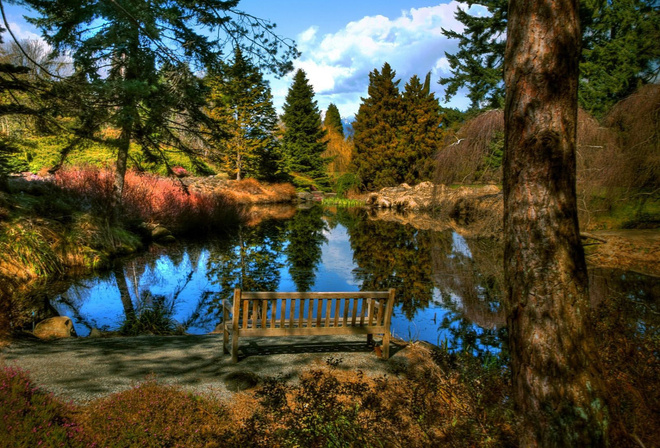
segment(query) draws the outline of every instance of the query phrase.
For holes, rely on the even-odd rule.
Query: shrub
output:
[[[163,296],[152,296],[149,292],[145,292],[141,298],[142,305],[133,316],[129,314],[119,330],[120,333],[127,336],[134,336],[143,334],[162,335],[172,335],[177,333],[178,324],[173,318],[173,309]]]
[[[10,367],[3,367],[0,371],[0,442],[12,441],[11,446],[16,448],[49,447],[72,447],[85,446],[82,442],[85,436],[81,428],[72,418],[72,408],[59,402],[50,394],[46,393],[35,387],[24,371]]]
[[[81,417],[81,421],[90,436],[88,440],[89,445],[112,448],[119,447],[139,446],[144,448],[157,447],[177,447],[186,448],[227,446],[222,443],[221,437],[224,430],[231,422],[224,407],[217,401],[188,394],[172,386],[160,385],[152,379],[132,389],[113,395],[88,406]]]
[[[348,194],[357,192],[359,188],[360,182],[358,176],[352,173],[346,173],[337,178],[335,185],[335,191],[340,198],[345,198]]]
[[[269,379],[258,393],[260,397],[260,408],[230,435],[231,445],[251,447],[279,447],[290,446],[327,447],[397,446],[404,447],[448,446],[513,446],[512,414],[507,398],[507,383],[501,370],[487,370],[476,361],[468,366],[476,371],[468,376],[460,369],[443,369],[432,361],[427,351],[419,347],[413,350],[404,378],[367,379],[360,372],[356,375],[335,370],[313,370],[302,375],[299,385],[289,385],[278,379]],[[462,363],[462,359],[453,359],[454,364]]]
[[[153,222],[161,224],[174,232],[183,233],[194,232],[203,233],[235,223],[239,218],[237,207],[227,197],[220,195],[207,195],[186,191],[185,187],[176,180],[130,170],[126,173],[122,207],[123,211],[122,216],[127,222]],[[112,171],[91,166],[74,167],[58,170],[54,182],[63,189],[74,194],[80,200],[83,207],[101,214],[107,214],[112,204],[113,180]]]

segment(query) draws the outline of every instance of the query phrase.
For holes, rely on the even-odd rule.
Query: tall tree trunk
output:
[[[128,123],[124,124],[120,135],[118,148],[113,189],[113,202],[112,204],[115,217],[118,218],[122,201],[125,180],[125,176],[127,168],[127,161],[131,138],[132,130],[132,123]]]
[[[586,266],[579,236],[575,185],[578,64],[580,41],[577,0],[511,0],[509,6],[505,73],[506,95],[505,119],[504,188],[505,276],[514,401],[523,419],[520,446],[600,446],[605,444],[606,415],[600,382],[595,371],[593,339],[586,329],[589,302]]]

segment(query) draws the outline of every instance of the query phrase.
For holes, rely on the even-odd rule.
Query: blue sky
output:
[[[456,43],[441,35],[441,28],[462,31],[462,25],[454,19],[455,10],[462,5],[455,1],[407,0],[335,0],[330,2],[307,0],[242,0],[238,8],[259,17],[266,18],[277,24],[277,31],[281,35],[295,40],[302,55],[294,64],[296,68],[302,68],[313,86],[320,110],[325,110],[331,102],[337,105],[343,118],[351,119],[358,110],[362,97],[367,97],[368,75],[375,68],[379,69],[388,61],[397,74],[401,89],[412,75],[425,76],[427,72],[432,72],[432,88],[443,105],[465,109],[469,102],[461,93],[445,105],[443,89],[437,82],[440,77],[449,75],[445,51],[456,52]],[[21,18],[25,11],[13,5],[5,5],[6,12],[13,31],[21,38],[37,38],[39,33]],[[280,111],[292,79],[291,75],[280,79],[269,76],[276,108]],[[472,9],[473,14],[484,13],[478,9]]]

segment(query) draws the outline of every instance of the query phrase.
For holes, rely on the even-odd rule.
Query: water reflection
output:
[[[92,327],[108,330],[117,329],[126,319],[155,300],[167,305],[175,320],[190,333],[205,333],[213,330],[221,318],[221,300],[230,299],[235,286],[250,290],[306,291],[349,291],[397,288],[397,300],[392,325],[393,335],[407,339],[420,339],[436,344],[445,343],[452,349],[468,349],[480,353],[498,351],[504,334],[505,317],[502,302],[502,249],[495,241],[484,239],[465,239],[452,230],[421,230],[394,222],[373,220],[366,211],[342,209],[335,211],[314,208],[299,211],[292,217],[266,219],[254,226],[244,226],[226,238],[201,244],[176,246],[129,260],[104,275],[82,280],[52,301],[59,312],[73,317],[78,334],[85,336]],[[647,286],[608,280],[607,288],[624,288],[636,298]],[[600,291],[602,282],[594,277],[592,290]]]

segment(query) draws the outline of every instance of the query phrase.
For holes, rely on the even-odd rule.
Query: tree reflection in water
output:
[[[226,243],[211,250],[207,263],[207,276],[211,283],[219,286],[219,291],[213,294],[213,298],[207,311],[220,319],[222,311],[222,301],[231,299],[234,288],[252,291],[273,291],[278,289],[281,275],[279,270],[285,265],[281,256],[283,250],[286,236],[285,226],[275,220],[262,221],[258,226],[251,227],[241,226],[236,234]]]
[[[323,232],[327,229],[323,216],[323,208],[316,206],[308,210],[297,213],[287,224],[287,237],[288,243],[284,251],[291,276],[297,290],[302,292],[311,290],[315,282],[316,272],[322,256],[322,245],[328,241]]]
[[[280,219],[267,219],[254,226],[243,226],[233,234],[220,240],[190,245],[180,244],[129,259],[112,271],[87,279],[82,279],[56,293],[52,302],[60,312],[73,318],[82,335],[92,327],[114,329],[115,322],[133,314],[155,297],[162,296],[178,323],[192,332],[201,333],[211,331],[221,318],[221,299],[231,299],[234,287],[257,291],[284,290],[381,290],[397,287],[397,303],[393,322],[399,335],[447,345],[452,350],[470,350],[476,353],[498,352],[505,329],[505,315],[501,302],[503,280],[502,267],[502,248],[498,242],[490,239],[465,239],[452,230],[420,230],[408,225],[375,219],[365,210],[340,209],[336,211],[314,207]],[[614,294],[625,294],[629,303],[643,310],[655,306],[649,297],[659,296],[657,279],[609,270],[590,270],[592,304],[597,304],[599,296],[610,297]],[[639,322],[639,328],[653,327],[656,311],[647,313]]]

